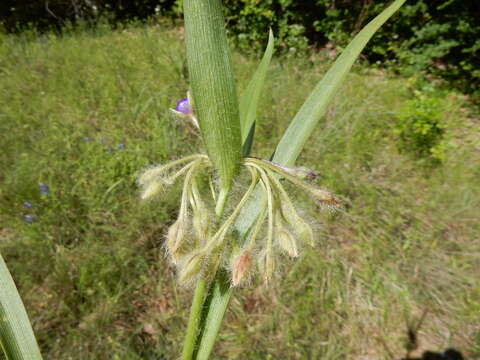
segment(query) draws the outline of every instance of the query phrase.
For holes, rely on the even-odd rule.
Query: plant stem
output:
[[[202,310],[205,300],[205,294],[207,286],[207,279],[203,277],[198,280],[194,296],[192,303],[186,335],[182,355],[182,360],[191,360],[198,340],[199,330],[199,324],[202,317]],[[216,206],[216,214],[219,219],[223,216],[224,209],[228,196],[228,189],[221,189]],[[217,280],[224,280],[223,278],[219,279],[219,272],[216,273],[213,285],[209,290],[211,294],[217,287]],[[215,336],[218,331],[217,329]],[[214,340],[213,338],[212,347]]]
[[[221,188],[219,194],[216,204],[215,212],[218,218],[221,218],[222,214],[223,216],[224,209],[228,196],[229,188]]]
[[[210,286],[208,298],[205,305],[200,328],[200,332],[198,339],[197,351],[195,355],[195,360],[208,360],[214,345],[225,313],[234,290],[231,284],[229,276],[225,270],[220,268],[217,272],[211,286]]]
[[[194,351],[197,338],[197,333],[198,325],[200,321],[201,317],[202,308],[204,301],[205,293],[207,282],[205,278],[200,278],[198,281],[192,303],[189,319],[183,350],[182,355],[182,360],[191,360]]]

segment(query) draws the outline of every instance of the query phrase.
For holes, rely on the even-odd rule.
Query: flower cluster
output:
[[[217,194],[209,169],[212,165],[207,155],[196,154],[160,166],[149,168],[139,177],[138,182],[142,189],[141,198],[145,200],[158,195],[164,187],[171,184],[184,175],[183,187],[178,218],[169,228],[166,239],[166,248],[173,263],[177,266],[179,279],[183,283],[187,283],[199,276],[214,274],[217,267],[227,263],[230,269],[232,285],[236,286],[242,283],[254,269],[254,259],[265,281],[270,281],[274,272],[276,255],[282,252],[291,257],[298,257],[301,245],[314,245],[314,235],[311,227],[298,213],[282,183],[283,178],[311,195],[323,207],[334,210],[341,206],[340,202],[331,192],[314,186],[306,181],[316,178],[315,173],[303,167],[292,168],[279,165],[272,162],[251,157],[243,158],[243,167],[247,169],[250,175],[250,184],[233,211],[219,225],[214,221],[215,217],[209,202],[203,198],[199,190],[199,177],[208,175],[213,202],[217,201]],[[229,241],[233,225],[240,212],[244,208],[256,187],[260,188],[266,199],[259,216],[243,244],[239,246]],[[265,241],[259,239],[266,232]],[[266,222],[266,231],[261,229]]]

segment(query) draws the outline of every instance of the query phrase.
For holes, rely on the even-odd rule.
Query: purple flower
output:
[[[118,144],[117,147],[118,150],[124,150],[125,148],[125,144]]]
[[[34,216],[30,215],[25,215],[23,219],[25,222],[30,223],[34,222],[37,219]]]
[[[194,115],[191,98],[190,99],[190,95],[187,91],[187,97],[182,99],[179,102],[178,100],[175,109],[170,109],[176,116],[182,119],[183,119],[187,118],[191,120],[195,127],[199,128],[199,125],[197,120],[195,116]]]
[[[192,112],[187,98],[184,98],[179,101],[177,101],[177,104],[175,110],[179,112],[187,115],[192,113],[190,112]]]
[[[44,184],[40,184],[39,187],[39,189],[42,195],[48,195],[50,189],[49,189],[48,185]]]
[[[31,202],[27,201],[26,200],[23,204],[23,206],[27,208],[31,208],[33,205]]]
[[[113,150],[109,148],[109,149],[106,150],[107,153],[113,153]]]

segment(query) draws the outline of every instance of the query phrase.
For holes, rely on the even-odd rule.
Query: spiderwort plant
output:
[[[180,117],[189,118],[199,128],[206,153],[193,154],[184,158],[146,170],[139,178],[142,199],[150,199],[167,186],[183,176],[183,188],[177,220],[169,228],[166,239],[166,247],[172,261],[177,266],[179,281],[185,283],[197,281],[182,355],[183,359],[208,359],[234,287],[240,285],[257,269],[266,283],[272,281],[280,253],[296,258],[302,246],[315,244],[315,239],[310,225],[299,216],[295,204],[283,186],[284,180],[305,191],[323,207],[330,210],[341,209],[341,201],[328,190],[314,186],[308,182],[316,177],[315,173],[304,167],[293,166],[313,128],[324,114],[329,103],[364,46],[382,24],[406,1],[396,0],[361,31],[349,45],[317,86],[296,115],[276,149],[272,161],[249,157],[259,97],[273,49],[272,33],[265,54],[247,89],[238,103],[221,6],[221,0],[184,0],[184,7],[187,59],[192,93],[177,103],[174,113]],[[251,175],[249,185],[237,203],[229,199],[233,180],[242,169]],[[210,207],[210,196],[202,192],[199,183],[204,176],[209,178],[211,197],[215,205]],[[234,209],[226,214],[224,210],[228,200]],[[218,187],[214,186],[214,178],[218,178]]]

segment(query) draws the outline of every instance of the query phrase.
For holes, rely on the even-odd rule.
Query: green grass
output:
[[[168,111],[188,88],[181,31],[148,26],[112,32],[107,29],[36,38],[0,35],[0,129],[2,148],[0,155],[0,250],[15,279],[30,316],[45,359],[175,359],[180,353],[193,289],[177,286],[174,271],[164,256],[163,235],[175,218],[180,192],[178,185],[157,201],[141,205],[135,181],[138,172],[150,164],[164,162],[196,151],[202,146],[194,129],[174,119]],[[316,131],[298,162],[320,172],[318,183],[346,199],[347,209],[342,216],[326,216],[300,192],[294,196],[319,233],[318,247],[304,250],[299,261],[286,260],[269,288],[255,279],[235,293],[215,349],[215,359],[380,359],[401,358],[405,353],[406,325],[418,321],[425,309],[429,311],[419,331],[420,351],[455,347],[471,358],[480,357],[480,169],[479,121],[461,106],[462,98],[453,94],[442,94],[446,107],[443,120],[448,124],[448,144],[441,164],[434,166],[399,151],[394,131],[396,115],[412,96],[407,81],[357,66]],[[319,54],[273,61],[267,81],[253,155],[267,158],[299,106],[329,65]],[[240,90],[245,88],[258,60],[234,55]],[[50,187],[50,194],[42,197],[37,186],[42,182]],[[30,224],[23,221],[24,215],[35,215],[36,221]],[[22,202],[31,201],[35,206],[25,209]]]

